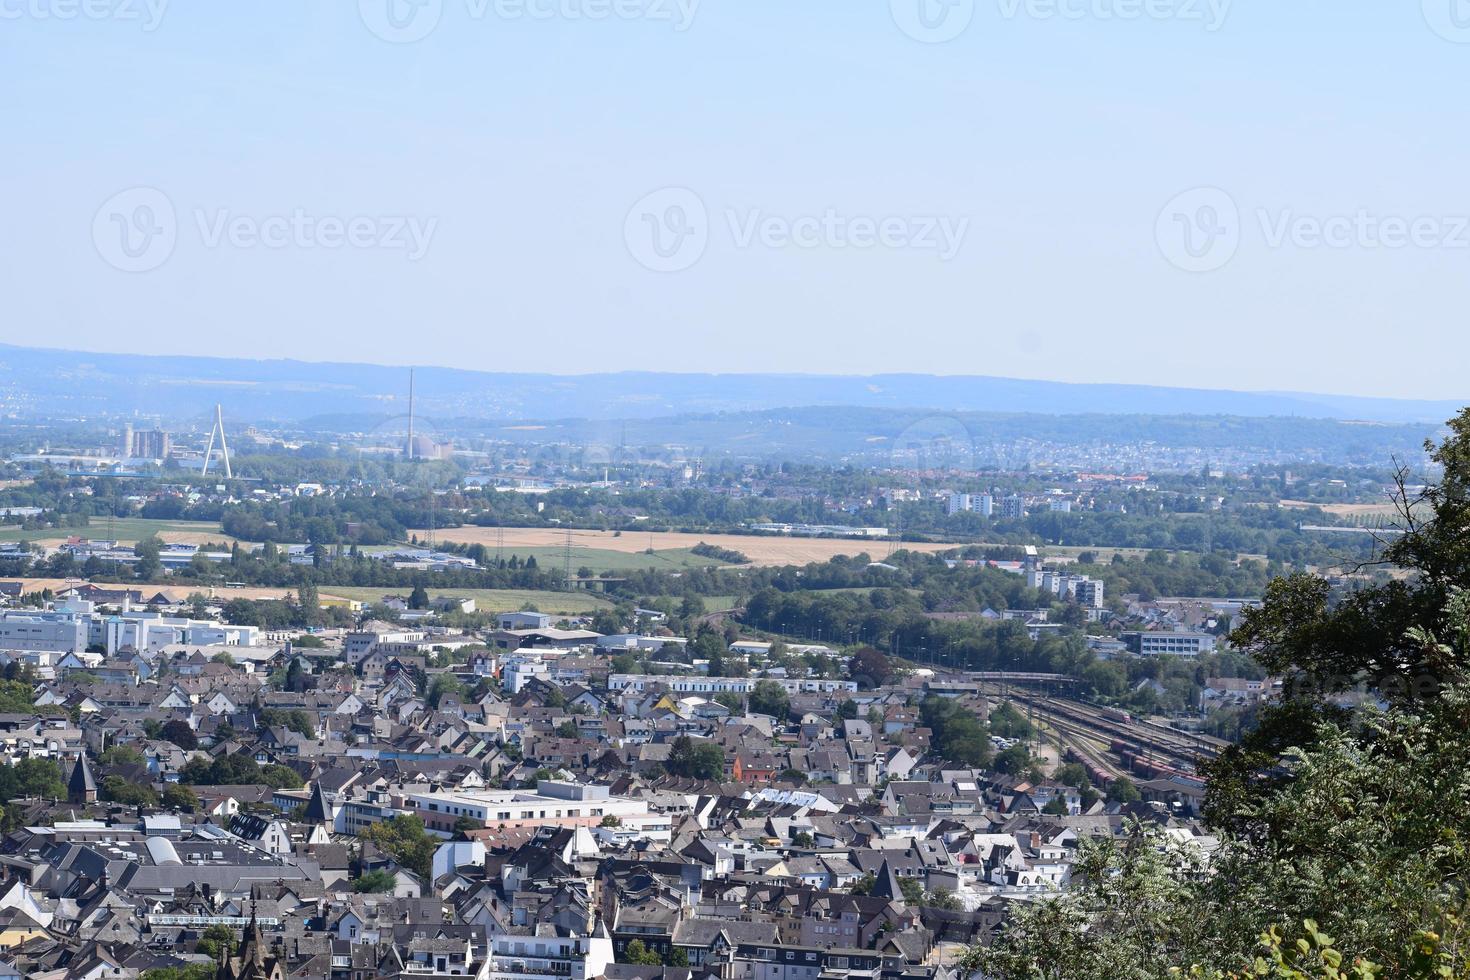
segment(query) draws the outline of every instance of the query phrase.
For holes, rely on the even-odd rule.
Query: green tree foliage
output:
[[[1015,744],[997,754],[993,761],[992,766],[996,771],[1010,775],[1018,776],[1027,772],[1032,768],[1034,763],[1030,751],[1022,744]]]
[[[161,557],[162,541],[157,536],[153,535],[136,543],[134,550],[137,559],[134,565],[134,571],[140,580],[149,581],[161,574],[162,570]]]
[[[306,738],[315,738],[317,734],[315,721],[308,712],[302,709],[261,708],[258,714],[259,723],[266,727],[282,726]]]
[[[898,880],[904,901],[911,905],[920,905],[924,896],[923,884],[916,878],[909,877],[900,877]]]
[[[279,680],[273,675],[271,680],[277,683],[281,690],[294,693],[302,693],[306,688],[306,673],[299,658],[292,657]]]
[[[756,683],[749,693],[749,705],[751,713],[771,716],[779,722],[786,721],[790,713],[790,698],[784,686],[773,680],[761,680]]]
[[[425,829],[422,819],[413,815],[405,815],[371,825],[363,830],[359,836],[362,840],[371,842],[394,858],[399,864],[426,879],[430,875],[433,855],[441,841]]]
[[[157,806],[160,799],[151,787],[130,782],[119,776],[110,775],[103,778],[99,788],[99,795],[104,800],[130,806]]]
[[[920,704],[921,723],[932,731],[932,748],[943,758],[958,765],[981,768],[989,766],[992,756],[987,729],[974,713],[954,700],[931,695]]]
[[[437,708],[443,699],[447,696],[462,699],[467,695],[463,686],[451,673],[438,673],[433,676],[426,687],[426,701],[431,708]],[[561,704],[565,704],[565,697],[561,696]]]
[[[207,927],[196,944],[195,951],[216,960],[220,958],[222,951],[224,955],[232,955],[238,944],[238,940],[233,929],[227,926],[218,924]]]
[[[647,965],[654,966],[663,965],[663,958],[655,951],[647,948],[641,939],[632,939],[626,946],[622,962],[633,965]]]
[[[162,738],[187,751],[192,751],[198,747],[197,735],[187,722],[180,719],[172,719],[162,725],[160,732]]]
[[[864,646],[854,653],[849,664],[849,672],[852,679],[858,682],[864,688],[882,687],[891,678],[892,672],[888,659],[882,652],[871,646]]]
[[[49,759],[32,758],[20,760],[13,766],[0,766],[0,798],[11,800],[25,798],[66,799],[67,791],[59,763]]]
[[[1310,747],[1284,752],[1271,787],[1254,795],[1239,820],[1252,828],[1251,834],[1227,834],[1206,875],[1173,845],[1135,828],[1128,841],[1086,845],[1074,870],[1075,890],[1020,916],[985,967],[998,980],[1037,976],[1021,966],[1045,955],[1057,978],[1108,975],[1163,979],[1171,966],[1213,977],[1252,970],[1259,936],[1309,920],[1316,922],[1344,963],[1376,963],[1372,977],[1462,976],[1470,965],[1470,936],[1461,923],[1465,901],[1457,883],[1470,874],[1470,809],[1445,801],[1470,799],[1470,692],[1458,667],[1434,697],[1409,708],[1365,709],[1350,727],[1320,719]],[[1458,594],[1451,600],[1457,639],[1446,644],[1421,631],[1417,641],[1440,649],[1423,655],[1461,661],[1470,660],[1470,598]],[[1415,935],[1437,936],[1429,966],[1424,968],[1421,945],[1408,942]],[[1421,972],[1447,966],[1451,973]]]
[[[1028,738],[1035,733],[1030,722],[1015,706],[1012,702],[1005,701],[992,708],[986,720],[991,733],[1006,738]]]
[[[680,735],[672,744],[666,768],[671,775],[706,780],[720,780],[724,774],[724,750],[714,743],[701,740],[697,741],[686,735]]]
[[[259,768],[259,781],[275,789],[300,789],[304,784],[304,780],[295,770],[285,765],[269,764]]]
[[[709,664],[708,670],[709,676],[717,677],[724,676],[738,677],[748,675],[748,668],[742,658],[729,652],[727,644],[721,635],[706,625],[700,627],[689,647],[690,656],[696,660],[708,660]]]
[[[1091,784],[1085,767],[1081,763],[1071,762],[1063,764],[1057,768],[1053,775],[1054,780],[1059,783],[1081,789]]]
[[[1136,802],[1141,799],[1141,795],[1135,783],[1126,776],[1120,775],[1108,785],[1106,797],[1110,802],[1124,804]]]
[[[180,781],[187,785],[230,785],[263,784],[279,789],[286,788],[300,788],[303,784],[302,778],[294,770],[282,765],[259,766],[250,755],[243,752],[232,755],[224,755],[212,760],[201,758],[192,759],[180,769]]]
[[[470,831],[475,831],[484,829],[484,822],[478,819],[464,814],[456,819],[453,829],[456,835],[461,838]]]
[[[0,681],[0,712],[7,713],[29,714],[35,712],[34,693],[32,685],[20,681],[10,680]]]
[[[396,887],[397,881],[393,874],[383,869],[375,869],[361,875],[352,882],[353,891],[359,893],[383,893],[390,892]]]
[[[167,808],[190,812],[195,812],[198,808],[200,802],[196,794],[186,786],[171,783],[166,785],[161,797],[162,805]]]
[[[130,745],[117,744],[110,746],[99,755],[97,761],[105,765],[145,765],[145,759],[142,753],[135,747]]]
[[[1382,558],[1408,573],[1340,596],[1314,576],[1298,575],[1272,583],[1260,608],[1247,612],[1233,639],[1287,683],[1281,702],[1259,711],[1257,728],[1206,768],[1208,817],[1221,840],[1206,875],[1175,852],[1175,845],[1135,829],[1126,841],[1088,842],[1074,867],[1073,892],[1023,911],[995,946],[974,959],[995,980],[1112,976],[1161,980],[1165,977],[1420,978],[1470,976],[1470,943],[1463,883],[1470,874],[1470,669],[1470,439],[1470,411],[1451,421],[1449,439],[1430,450],[1444,475],[1424,493],[1424,506],[1401,517],[1405,533],[1388,543]],[[1338,695],[1351,691],[1369,694],[1350,709]]]
[[[182,967],[159,968],[143,971],[140,975],[140,980],[213,980],[217,968],[211,964],[193,964]]]
[[[1325,579],[1303,573],[1270,583],[1261,608],[1248,610],[1231,641],[1252,653],[1267,670],[1288,680],[1282,702],[1261,712],[1255,729],[1211,766],[1207,814],[1216,822],[1244,830],[1238,817],[1251,797],[1270,790],[1280,755],[1291,747],[1309,747],[1321,721],[1344,722],[1333,697],[1351,689],[1370,690],[1394,706],[1410,706],[1436,697],[1440,687],[1461,664],[1438,647],[1420,642],[1424,631],[1441,636],[1452,626],[1449,599],[1455,591],[1470,585],[1470,415],[1470,408],[1448,423],[1450,434],[1442,444],[1425,446],[1444,472],[1438,483],[1428,486],[1417,503],[1404,498],[1400,524],[1406,531],[1383,548],[1382,561],[1412,574],[1336,598]]]
[[[1193,897],[1189,884],[1201,869],[1189,853],[1148,835],[1135,824],[1126,840],[1095,840],[1081,846],[1073,870],[1073,888],[1057,899],[1034,903],[1014,914],[1001,938],[991,947],[972,950],[965,967],[997,980],[1080,980],[1100,977],[1147,980],[1169,976],[1170,966],[1193,962],[1203,945],[1199,917],[1189,903]],[[1180,957],[1170,964],[1168,956]]]
[[[924,894],[920,902],[921,906],[950,911],[959,911],[964,907],[951,891],[944,889],[937,889]]]

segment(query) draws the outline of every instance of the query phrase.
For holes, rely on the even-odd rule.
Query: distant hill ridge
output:
[[[991,377],[902,374],[859,376],[626,372],[573,375],[486,372],[438,367],[417,368],[417,411],[426,416],[504,421],[542,419],[655,419],[695,413],[734,413],[817,407],[838,407],[1059,415],[1183,415],[1306,418],[1437,424],[1457,412],[1460,403],[1285,392],[1249,392],[1136,385],[1076,384]],[[112,354],[0,345],[0,393],[10,411],[25,415],[63,416],[144,413],[177,420],[197,417],[220,401],[231,416],[242,421],[295,421],[325,415],[391,416],[407,411],[407,368],[376,365],[147,354]]]

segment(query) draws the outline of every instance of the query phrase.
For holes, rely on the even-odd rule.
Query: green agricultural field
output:
[[[477,612],[504,612],[520,610],[528,604],[535,606],[539,611],[556,615],[579,615],[611,607],[613,603],[601,596],[584,592],[562,592],[523,590],[457,589],[429,589],[430,597],[450,596],[458,598],[475,598]],[[334,596],[369,603],[379,602],[386,595],[408,595],[409,588],[359,587],[344,587],[324,585],[319,588],[322,596]]]
[[[673,571],[694,568],[731,567],[717,560],[696,555],[688,549],[668,549],[649,554],[644,552],[630,553],[573,546],[571,550],[571,567],[574,575],[582,567],[591,568],[596,575],[604,572],[619,573],[644,570]],[[528,556],[534,556],[539,567],[544,570],[561,570],[566,564],[565,549],[550,547],[526,547],[512,548],[507,546],[504,551],[506,559],[515,554],[524,562]]]
[[[233,540],[224,534],[217,522],[201,522],[131,518],[93,518],[88,526],[76,528],[50,528],[34,530],[23,530],[18,526],[0,526],[0,541],[25,541],[57,544],[73,536],[94,539],[110,539],[129,545],[156,534],[167,542],[182,543],[229,542]]]

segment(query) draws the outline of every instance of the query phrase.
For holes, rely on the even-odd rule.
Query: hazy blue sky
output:
[[[0,87],[5,91],[1,341],[99,349],[430,363],[507,370],[761,370],[854,373],[909,371],[1453,398],[1469,394],[1470,333],[1463,328],[1470,259],[1466,82],[1470,77],[1470,2],[1448,0],[996,0],[417,0],[222,3],[151,0],[0,0]]]

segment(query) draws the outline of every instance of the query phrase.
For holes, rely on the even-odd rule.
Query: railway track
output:
[[[1126,771],[1150,778],[1195,777],[1198,760],[1212,758],[1219,753],[1218,740],[1201,739],[1159,724],[1109,717],[1095,707],[1064,699],[1043,697],[1013,690],[1004,695],[1023,707],[1036,721],[1044,723],[1066,741],[1078,759],[1093,773],[1094,781],[1105,784]],[[1106,753],[1098,746],[1107,746]]]
[[[1105,786],[1122,773],[1116,764],[1108,759],[1102,749],[1082,731],[1064,723],[1053,721],[1046,723],[1057,739],[1064,761],[1072,761],[1068,756],[1072,756],[1087,769],[1093,782],[1101,786]]]

